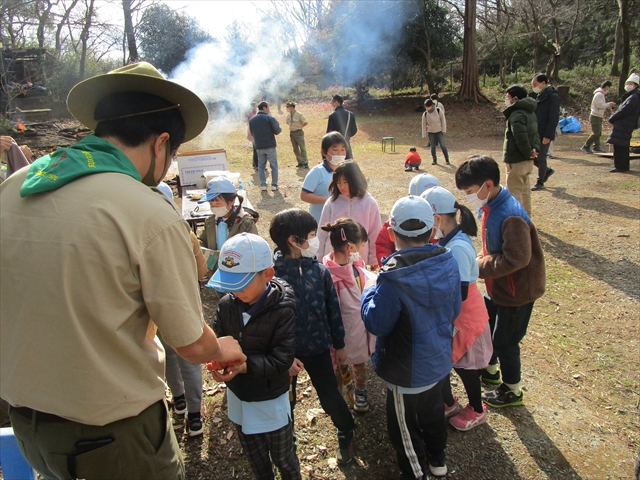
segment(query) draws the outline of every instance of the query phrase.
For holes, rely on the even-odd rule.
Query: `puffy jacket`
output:
[[[256,224],[259,217],[259,213],[247,208],[240,209],[240,211],[233,224],[229,229],[228,239],[240,233],[252,233],[258,235]],[[219,250],[221,246],[217,246],[217,222],[218,218],[213,214],[205,219],[204,229],[201,233],[199,237],[200,244],[204,247],[213,250]]]
[[[412,388],[427,386],[444,378],[452,368],[453,321],[459,315],[461,307],[461,288],[459,268],[451,252],[445,248],[433,244],[400,250],[389,257],[382,268],[376,285],[364,289],[361,307],[366,329],[377,336],[376,350],[372,358],[375,371],[384,380],[395,385]]]
[[[537,99],[537,107],[535,111],[538,121],[538,132],[540,139],[547,138],[551,140],[555,140],[556,130],[559,121],[560,111],[560,99],[556,89],[549,84],[543,91],[538,94]]]
[[[326,267],[318,262],[317,258],[286,259],[278,250],[275,255],[275,275],[286,281],[294,290],[296,301],[296,356],[306,356],[318,354],[328,350],[332,346],[336,349],[342,349],[345,345],[344,339],[345,333],[338,299],[331,275]]]
[[[278,397],[289,390],[289,369],[294,361],[295,339],[295,298],[292,288],[284,281],[274,277],[270,283],[271,287],[264,302],[251,317],[245,326],[243,322],[243,303],[232,294],[227,294],[221,299],[213,326],[216,336],[232,336],[238,341],[247,359],[247,372],[236,376],[226,384],[240,400],[249,402],[270,400]]]
[[[537,105],[536,101],[531,98],[528,97],[518,100],[504,111],[506,122],[505,136],[503,150],[503,161],[507,163],[516,163],[531,159],[532,149],[540,150],[540,140],[538,134],[538,127],[537,118],[535,112]]]
[[[510,193],[507,188],[503,187],[498,195],[482,208],[482,234],[483,256],[478,259],[479,277],[484,279],[487,291],[495,303],[502,306],[521,306],[536,300],[544,294],[546,286],[546,277],[544,255],[537,231],[521,204]]]
[[[625,93],[622,98],[622,102],[614,114],[609,118],[609,122],[613,125],[612,131],[606,143],[621,146],[629,146],[633,131],[638,125],[638,118],[640,115],[640,90],[636,88],[630,92]]]
[[[277,144],[275,136],[279,134],[282,130],[277,120],[267,112],[263,111],[258,111],[256,115],[249,120],[249,130],[254,139],[255,148],[260,149],[275,148]]]

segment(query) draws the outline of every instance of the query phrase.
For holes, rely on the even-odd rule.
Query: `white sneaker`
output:
[[[267,186],[265,185],[261,185],[261,191],[267,191]]]
[[[433,475],[437,477],[442,477],[447,475],[448,471],[446,465],[436,466],[434,466],[429,463],[429,469],[432,475]]]
[[[278,190],[278,186],[274,185],[272,185],[271,190],[275,192],[276,191]],[[265,189],[266,191],[266,188]]]

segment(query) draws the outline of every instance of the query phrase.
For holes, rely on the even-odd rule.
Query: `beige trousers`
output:
[[[533,160],[526,160],[518,163],[506,163],[506,179],[507,187],[513,197],[517,199],[523,206],[527,213],[531,216],[531,194],[529,177],[534,167]]]

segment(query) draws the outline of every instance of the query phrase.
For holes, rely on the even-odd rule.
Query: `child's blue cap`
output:
[[[456,200],[452,193],[442,187],[438,186],[429,189],[422,193],[421,197],[425,199],[431,206],[434,214],[443,214],[456,213],[457,209],[455,206]]]
[[[236,188],[232,181],[225,177],[215,177],[207,182],[207,187],[206,194],[203,198],[198,201],[198,203],[202,203],[209,202],[213,200],[221,194],[228,193],[236,193]]]
[[[411,195],[400,199],[394,204],[390,214],[390,225],[394,231],[408,237],[416,237],[425,233],[432,229],[434,222],[433,212],[431,207],[425,199],[418,196]],[[426,226],[418,230],[405,230],[400,227],[403,222],[414,219],[422,221]]]
[[[172,202],[173,202],[173,193],[171,187],[166,183],[162,181],[158,184],[156,188],[161,192],[166,199]]]
[[[257,273],[273,266],[271,251],[266,241],[260,236],[249,233],[242,233],[229,238],[223,245],[220,251],[218,269],[208,283],[207,286],[221,291],[236,292],[244,290],[253,280]]]
[[[408,195],[420,195],[426,190],[432,187],[436,186],[440,186],[440,183],[436,177],[427,173],[426,173],[413,177],[410,183]]]

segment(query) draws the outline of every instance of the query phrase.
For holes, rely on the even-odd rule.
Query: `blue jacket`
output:
[[[296,357],[319,354],[329,349],[332,345],[336,349],[341,349],[345,347],[344,338],[345,334],[338,297],[329,271],[324,265],[320,264],[316,258],[285,259],[279,251],[275,253],[275,275],[284,280],[293,288],[296,299]]]
[[[260,149],[275,148],[277,145],[275,135],[278,135],[282,130],[277,120],[265,111],[258,111],[256,115],[250,119],[249,124],[250,133],[254,138],[255,148]]]
[[[393,254],[385,260],[376,284],[364,289],[361,304],[361,312],[367,330],[377,336],[376,350],[372,358],[375,371],[385,381],[402,387],[415,388],[433,384],[448,375],[452,367],[453,322],[461,310],[461,285],[458,265],[450,250],[435,244],[404,249]]]
[[[492,254],[499,253],[503,253],[502,225],[505,219],[509,217],[516,216],[520,217],[529,225],[531,221],[527,213],[519,201],[514,198],[510,193],[507,188],[502,187],[500,193],[485,206],[482,208],[483,214],[483,236],[484,244],[488,253]]]

